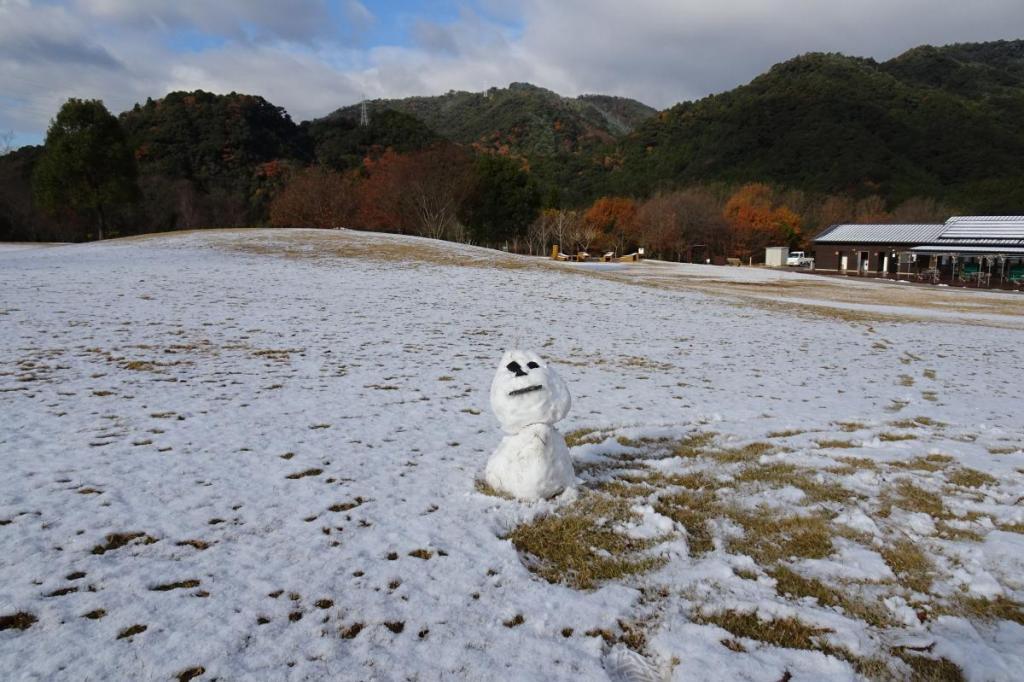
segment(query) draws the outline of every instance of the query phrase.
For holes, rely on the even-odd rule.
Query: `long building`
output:
[[[963,216],[951,218],[942,224],[842,224],[832,225],[814,238],[815,268],[820,271],[854,275],[913,279],[924,281],[1000,286],[1020,287],[1024,277],[1024,216]]]

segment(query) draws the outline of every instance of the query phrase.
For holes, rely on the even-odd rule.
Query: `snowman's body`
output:
[[[535,500],[550,497],[573,485],[575,478],[571,457],[563,437],[553,425],[568,413],[572,401],[567,386],[555,372],[546,366],[535,353],[508,350],[503,357],[492,384],[491,405],[506,435],[487,463],[484,477],[491,487],[520,499]]]

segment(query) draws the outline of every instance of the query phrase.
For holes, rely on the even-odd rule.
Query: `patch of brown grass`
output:
[[[734,538],[729,541],[729,551],[750,556],[761,566],[767,566],[792,557],[819,559],[828,557],[833,551],[829,521],[823,513],[817,512],[807,515],[784,515],[780,512],[766,507],[752,510],[734,508],[727,510],[729,517],[745,529],[742,538]]]
[[[797,467],[787,463],[776,462],[764,465],[751,465],[738,474],[735,480],[739,482],[758,482],[773,485],[779,487],[791,486],[802,490],[805,494],[808,502],[843,501],[850,499],[854,494],[838,483],[818,480],[812,470]]]
[[[965,615],[970,619],[986,621],[998,621],[1003,620],[1012,621],[1024,626],[1024,605],[1000,595],[992,599],[969,597],[962,597],[955,602],[954,612],[960,615]]]
[[[796,429],[789,429],[785,430],[768,432],[767,437],[769,438],[785,438],[800,435],[807,431]]]
[[[945,658],[931,658],[906,652],[902,650],[894,650],[895,654],[911,668],[911,682],[966,682],[962,671],[957,665]]]
[[[754,442],[740,447],[717,450],[704,453],[713,457],[720,462],[727,463],[748,462],[774,450],[774,446],[768,443],[762,442]]]
[[[912,434],[905,434],[889,432],[885,432],[878,435],[879,440],[883,442],[893,442],[910,440],[914,440],[917,438]]]
[[[177,589],[188,589],[198,587],[201,583],[201,581],[197,579],[189,579],[189,580],[173,582],[171,583],[161,584],[148,588],[153,591],[169,591]]]
[[[934,565],[918,544],[908,539],[899,539],[879,549],[883,559],[894,573],[901,584],[910,589],[920,592],[927,592],[931,586]]]
[[[721,513],[714,491],[701,490],[680,492],[660,498],[654,505],[654,509],[660,514],[669,518],[685,527],[690,555],[696,558],[714,549],[713,534],[708,524],[710,520]]]
[[[17,630],[26,630],[38,621],[35,615],[25,612],[19,612],[13,614],[0,616],[0,631],[12,629]]]
[[[339,632],[340,637],[343,639],[354,639],[361,631],[364,627],[363,623],[357,622],[349,626],[342,628]]]
[[[482,494],[493,497],[510,500],[515,499],[512,495],[505,493],[494,488],[483,479],[476,479],[474,482],[475,489]]]
[[[742,612],[731,610],[710,614],[698,613],[691,616],[691,620],[696,623],[716,625],[729,632],[735,637],[757,640],[773,646],[795,649],[816,650],[821,649],[824,644],[822,636],[832,631],[826,628],[813,627],[793,617],[761,620],[756,612]]]
[[[851,440],[822,439],[824,440],[815,441],[819,448],[826,449],[847,449],[857,447]]]
[[[142,532],[134,533],[117,533],[109,534],[105,537],[106,543],[94,546],[91,553],[95,555],[101,555],[106,552],[118,549],[137,539],[141,539],[143,545],[148,545],[157,542],[156,539]]]
[[[623,578],[648,571],[662,564],[662,559],[642,555],[643,551],[654,545],[655,541],[632,538],[614,529],[614,523],[635,520],[636,515],[623,500],[591,493],[553,514],[543,516],[515,528],[508,537],[523,557],[528,568],[550,582],[561,582],[577,589],[590,589],[603,581]]]
[[[957,468],[946,473],[946,481],[956,486],[976,488],[987,485],[992,485],[997,483],[997,479],[990,475],[974,469],[968,468]]]
[[[875,627],[882,628],[892,626],[892,621],[883,604],[873,604],[855,597],[848,586],[834,588],[817,579],[802,576],[786,566],[778,566],[768,573],[776,580],[776,592],[783,597],[789,596],[797,598],[812,597],[822,606],[839,608],[848,616],[862,621]]]
[[[954,458],[948,455],[936,454],[930,454],[922,457],[917,457],[911,460],[906,460],[893,462],[889,465],[899,469],[918,470],[932,472],[944,469]]]
[[[567,446],[571,448],[584,444],[593,444],[600,443],[603,439],[602,431],[598,429],[582,428],[570,432],[564,435]]]
[[[317,476],[323,473],[323,470],[318,468],[312,468],[301,471],[293,473],[286,476],[286,479],[294,480],[312,476]]]
[[[117,636],[117,639],[121,639],[130,638],[147,630],[149,626],[141,624],[136,624],[121,630]]]
[[[940,494],[922,488],[907,480],[901,480],[893,488],[884,492],[882,496],[882,509],[881,516],[889,516],[889,507],[895,505],[907,511],[924,513],[936,519],[947,519],[952,518],[952,514],[946,508]]]
[[[674,443],[672,447],[672,455],[679,457],[697,457],[703,454],[705,448],[713,442],[717,434],[713,432],[695,432]]]

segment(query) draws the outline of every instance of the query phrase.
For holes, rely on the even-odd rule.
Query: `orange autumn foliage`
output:
[[[636,237],[637,204],[633,199],[622,197],[601,197],[584,213],[583,220],[590,227],[601,233],[603,244],[608,248],[621,253],[627,244],[631,243]]]
[[[732,234],[732,252],[739,257],[760,256],[767,246],[780,245],[797,246],[803,238],[801,230],[801,217],[787,206],[776,202],[772,189],[763,183],[751,183],[741,187],[727,201],[723,213]]]

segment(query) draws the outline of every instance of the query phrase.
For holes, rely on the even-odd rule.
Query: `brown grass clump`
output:
[[[935,659],[909,653],[902,650],[894,650],[897,656],[905,662],[911,669],[911,682],[965,682],[962,670],[954,663],[944,658]]]
[[[286,479],[293,480],[301,479],[301,478],[313,476],[317,476],[323,473],[323,470],[318,468],[312,468],[302,471],[293,473],[286,476]]]
[[[100,545],[96,545],[92,550],[92,554],[97,555],[101,555],[108,551],[112,551],[122,547],[137,539],[143,539],[141,544],[148,545],[157,542],[157,540],[141,532],[135,533],[118,533],[108,534],[105,538],[107,543]]]
[[[194,679],[203,675],[206,671],[204,667],[200,666],[196,666],[185,670],[177,674],[175,677],[179,682],[189,682]]]
[[[771,484],[780,487],[790,486],[798,488],[804,492],[809,502],[842,501],[847,500],[855,494],[836,482],[825,482],[817,480],[812,470],[799,468],[791,464],[776,462],[765,465],[753,465],[740,472],[736,477],[736,482],[757,482]]]
[[[634,498],[643,497],[653,492],[649,486],[639,483],[631,483],[627,481],[613,480],[608,481],[602,481],[595,486],[595,491],[622,498]]]
[[[788,595],[797,598],[812,597],[822,606],[839,608],[848,616],[865,622],[875,627],[882,628],[891,626],[892,622],[886,609],[881,604],[872,604],[857,598],[851,594],[848,587],[834,588],[817,579],[802,576],[786,566],[778,566],[769,573],[776,581],[776,592],[783,597]]]
[[[475,489],[482,494],[493,497],[511,500],[515,498],[508,494],[494,488],[483,479],[476,479],[474,483]]]
[[[934,567],[931,561],[917,544],[908,539],[899,539],[881,549],[880,553],[886,563],[895,574],[900,583],[910,589],[920,592],[927,592],[931,585]]]
[[[24,612],[19,612],[13,614],[0,616],[0,631],[11,629],[18,630],[25,630],[32,626],[38,619],[32,614]]]
[[[366,501],[361,497],[357,497],[353,500],[348,502],[335,504],[328,508],[328,511],[337,513],[351,510],[363,504]]]
[[[707,453],[720,462],[727,463],[748,462],[774,450],[774,446],[768,443],[762,442],[755,442],[736,448],[724,449]]]
[[[965,615],[969,618],[977,620],[996,621],[1001,620],[1012,621],[1024,626],[1024,605],[1000,595],[991,600],[982,598],[964,597],[957,600],[955,606],[955,613]]]
[[[857,446],[851,441],[845,440],[823,439],[825,440],[815,441],[819,448],[826,449],[842,449],[853,448]]]
[[[168,591],[178,589],[187,589],[197,587],[200,585],[200,580],[196,579],[191,579],[187,580],[157,585],[149,588],[151,591]]]
[[[584,428],[572,431],[564,435],[567,446],[571,448],[579,445],[600,443],[603,439],[601,430],[595,429]]]
[[[342,628],[339,633],[342,639],[354,639],[361,631],[364,627],[363,623],[356,622],[350,626]]]
[[[676,442],[672,447],[672,455],[679,457],[697,457],[701,455],[706,447],[711,444],[717,434],[713,432],[696,432]]]
[[[974,488],[997,483],[997,479],[986,473],[970,468],[956,468],[946,474],[946,480],[951,484],[964,487],[970,487]]]
[[[788,430],[774,431],[767,434],[767,438],[785,438],[803,434],[805,431],[797,429],[786,429]]]
[[[654,505],[656,512],[673,520],[682,525],[686,531],[690,555],[695,558],[714,550],[713,535],[707,522],[721,514],[714,491],[701,491],[685,491],[661,498]]]
[[[695,623],[716,625],[726,630],[736,637],[756,640],[778,647],[812,650],[821,648],[825,645],[820,637],[832,631],[826,628],[815,628],[793,617],[761,620],[755,612],[725,611],[713,614],[696,614],[690,617]]]
[[[882,498],[882,508],[880,515],[887,517],[891,511],[891,506],[895,505],[907,511],[924,513],[936,519],[947,519],[952,518],[952,514],[946,509],[940,494],[924,489],[907,480],[902,480],[894,488],[883,493]]]
[[[972,529],[954,526],[943,520],[939,520],[936,524],[937,535],[942,538],[957,541],[966,541],[979,542],[983,540],[984,536],[979,532]]]
[[[821,512],[804,516],[800,515],[783,516],[777,511],[763,507],[753,510],[728,509],[729,517],[744,528],[744,537],[730,539],[729,551],[750,556],[761,566],[767,566],[792,557],[821,559],[829,556],[833,549],[828,519]]]
[[[636,515],[623,500],[590,493],[558,513],[544,516],[516,527],[508,537],[523,556],[528,568],[550,582],[561,582],[577,589],[591,589],[604,580],[620,579],[650,570],[664,563],[661,559],[643,556],[642,552],[653,545],[654,541],[631,538],[612,528],[614,523],[635,520]]]
[[[932,472],[944,469],[947,465],[953,461],[953,457],[947,455],[937,454],[930,454],[923,457],[917,457],[911,460],[890,463],[892,467],[902,469],[927,471]]]
[[[881,442],[893,442],[911,440],[917,439],[913,434],[904,434],[888,432],[879,434],[878,438]]]
[[[140,634],[148,629],[148,626],[140,624],[135,624],[124,629],[119,632],[116,639],[130,638],[137,634]]]

